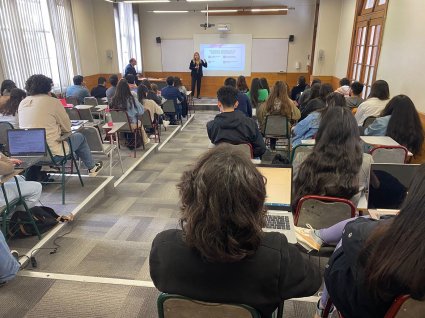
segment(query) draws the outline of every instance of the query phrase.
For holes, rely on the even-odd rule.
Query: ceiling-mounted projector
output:
[[[217,26],[217,30],[220,32],[227,32],[231,31],[231,28],[229,24],[218,24]]]
[[[205,23],[204,24],[200,24],[200,27],[204,28],[206,30],[208,28],[214,27],[215,25],[216,24]]]

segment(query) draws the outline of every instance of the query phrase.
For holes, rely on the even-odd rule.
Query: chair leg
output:
[[[113,150],[111,150],[108,155],[110,160],[110,166],[109,170],[110,170],[109,176],[112,176],[112,171],[113,157],[112,159]]]
[[[123,173],[124,173],[123,164],[122,165],[122,160],[119,149],[117,148],[115,148],[118,154],[118,156],[122,172]]]
[[[81,176],[79,167],[76,162],[76,160],[74,156],[72,156],[71,162],[74,162],[75,164],[76,169],[79,179],[81,186],[84,187],[84,184]]]
[[[134,136],[134,158],[136,158],[136,152],[137,138],[137,132],[135,129]]]
[[[61,179],[62,195],[62,203],[64,206],[65,202],[65,165],[66,164],[62,163],[62,168],[61,166],[62,172],[61,170],[62,175]]]

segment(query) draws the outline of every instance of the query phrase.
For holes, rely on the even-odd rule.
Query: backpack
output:
[[[279,165],[286,164],[290,164],[290,162],[287,157],[284,157],[280,154],[276,154],[273,159],[272,161],[272,165]]]
[[[40,234],[47,232],[59,223],[59,221],[64,221],[64,218],[58,215],[52,208],[44,206],[37,206],[29,209],[38,228]],[[31,223],[21,224],[15,227],[13,232],[9,230],[9,236],[14,237],[23,238],[21,237],[36,236],[37,234],[35,229]],[[30,222],[30,217],[27,212],[23,211],[15,211],[12,215],[10,221],[11,224],[15,224],[18,222]]]

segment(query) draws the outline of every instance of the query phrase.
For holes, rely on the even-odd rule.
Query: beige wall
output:
[[[315,7],[313,1],[299,1],[300,5],[294,4],[295,10],[290,10],[287,16],[264,16],[210,17],[210,23],[231,23],[231,32],[235,34],[252,34],[254,38],[285,38],[292,34],[295,35],[295,41],[289,45],[288,64],[288,72],[306,72],[307,57],[311,52],[311,48]],[[176,14],[163,15],[146,12],[142,4],[140,7],[140,24],[142,41],[143,71],[162,71],[161,62],[161,46],[155,42],[155,38],[159,36],[166,39],[193,38],[193,34],[206,33],[217,33],[214,27],[205,31],[198,25],[205,22],[205,16],[198,13],[190,13],[182,15]],[[294,65],[298,60],[301,64],[301,69],[297,70]],[[273,52],[270,52],[270,56],[273,57]]]
[[[313,70],[313,75],[318,76],[329,76],[334,74],[335,69],[336,47],[337,49],[338,32],[340,23],[341,9],[341,0],[321,0],[318,21],[314,61]],[[324,58],[320,61],[319,53],[322,49],[324,53]]]
[[[425,69],[425,43],[424,39],[425,33],[425,24],[423,20],[423,14],[425,11],[425,1],[421,0],[410,0],[407,2],[396,0],[390,0],[387,15],[377,74],[377,79],[383,79],[389,82],[391,96],[405,94],[412,98],[418,110],[425,112],[425,96],[422,86],[423,77],[422,73]]]

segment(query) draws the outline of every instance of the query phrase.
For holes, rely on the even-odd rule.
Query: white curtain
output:
[[[71,8],[69,0],[0,0],[0,67],[3,71],[4,77],[15,81],[18,87],[23,88],[28,77],[34,74],[43,74],[52,78],[56,89],[63,89],[71,83],[73,74],[79,71],[77,54]]]
[[[133,5],[128,3],[118,3],[114,5],[114,16],[116,35],[119,66],[120,69],[123,73],[125,67],[131,58],[135,58],[138,63],[135,69],[142,73],[142,62],[141,53],[140,36],[138,10],[134,10]]]

